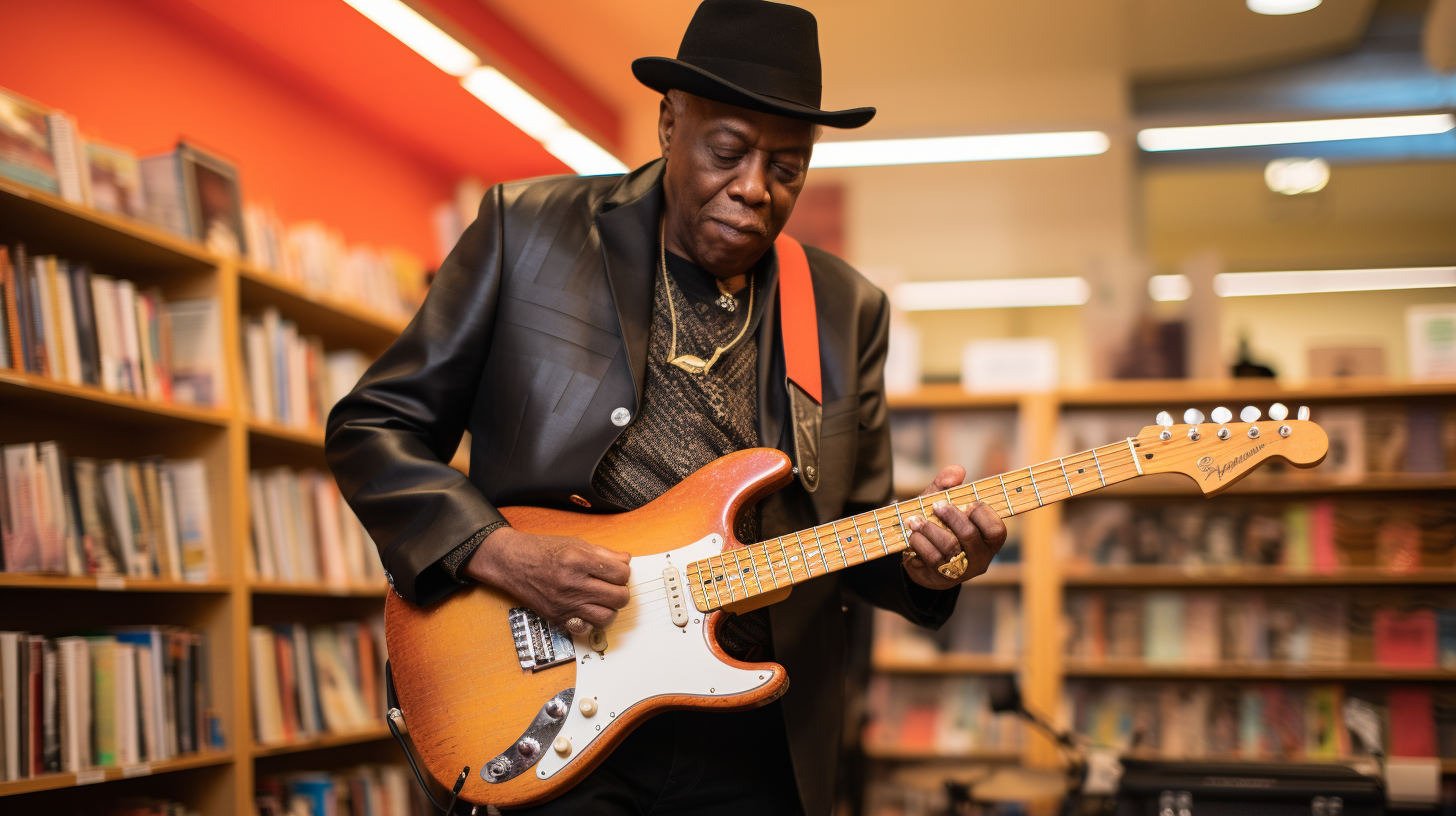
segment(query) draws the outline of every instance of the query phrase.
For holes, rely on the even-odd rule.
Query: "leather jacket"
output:
[[[391,585],[405,600],[428,605],[459,588],[438,562],[477,531],[501,519],[496,507],[531,503],[594,512],[620,511],[592,490],[592,475],[607,449],[640,409],[663,193],[660,159],[623,176],[546,178],[496,185],[486,193],[475,220],[440,268],[426,300],[407,328],[329,415],[326,454],[344,496],[376,542]],[[779,339],[777,297],[771,298],[759,326],[759,434],[762,444],[786,451],[799,467],[800,479],[760,503],[762,536],[776,536],[888,504],[892,493],[890,444],[883,381],[889,319],[887,297],[846,263],[820,250],[806,246],[817,308],[823,394],[822,409],[787,382]],[[933,592],[909,581],[896,559],[882,559],[796,586],[789,598],[769,608],[775,656],[792,678],[781,704],[805,813],[827,814],[832,804],[835,759],[843,726],[845,639],[842,588],[925,626],[940,626],[952,611],[958,591]],[[470,473],[467,477],[447,465],[466,430],[471,432]],[[775,262],[762,291],[778,292]]]

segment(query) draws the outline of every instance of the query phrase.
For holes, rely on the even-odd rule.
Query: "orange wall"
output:
[[[142,155],[164,152],[181,136],[228,158],[238,166],[245,200],[272,204],[286,224],[315,218],[342,232],[349,243],[403,247],[431,265],[439,260],[430,219],[431,208],[453,196],[453,178],[366,133],[289,86],[284,78],[266,75],[196,39],[147,8],[121,0],[0,0],[0,26],[5,42],[0,49],[0,85],[72,114],[84,136],[128,147]]]

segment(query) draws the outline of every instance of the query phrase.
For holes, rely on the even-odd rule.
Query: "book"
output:
[[[1435,713],[1432,690],[1426,686],[1402,684],[1391,687],[1387,693],[1389,732],[1389,757],[1431,757],[1436,755]]]
[[[1435,610],[1428,608],[1420,608],[1403,611],[1393,607],[1386,607],[1376,610],[1374,621],[1374,652],[1376,664],[1381,666],[1409,668],[1433,668],[1438,665],[1437,652],[1437,627]]]
[[[341,497],[331,477],[312,470],[296,471],[284,467],[252,471],[249,478],[251,546],[250,569],[262,581],[320,583],[341,587],[377,585],[383,578],[382,567],[365,530]]]
[[[1456,379],[1456,304],[1430,304],[1411,306],[1406,308],[1408,368],[1410,379],[1418,381],[1448,381]]]
[[[221,346],[221,315],[217,298],[207,297],[168,302],[163,312],[169,324],[170,342],[165,344],[171,359],[170,386],[173,398],[180,403],[209,407],[222,406],[228,401],[227,380]]]
[[[129,218],[142,218],[146,211],[142,195],[141,171],[136,157],[132,152],[121,148],[88,140],[83,144],[91,206],[100,211]]]
[[[5,567],[8,572],[38,572],[43,566],[38,454],[35,444],[23,443],[3,446],[6,480],[7,502],[12,519],[10,532],[3,542]]]
[[[86,173],[87,167],[83,154],[82,141],[76,129],[75,120],[63,112],[53,109],[46,116],[57,183],[57,191],[62,198],[74,204],[90,205],[89,180]]]
[[[58,193],[58,187],[55,163],[51,150],[50,129],[46,109],[37,103],[6,90],[0,88],[0,174],[49,193]]]

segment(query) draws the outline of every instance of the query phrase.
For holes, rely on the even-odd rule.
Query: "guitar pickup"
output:
[[[663,576],[667,592],[667,596],[671,618],[675,626],[686,627],[688,620],[688,612],[678,569],[669,565],[663,572]]]
[[[511,633],[520,665],[523,669],[534,671],[575,660],[574,643],[569,633],[563,628],[544,620],[527,608],[518,607],[509,609],[508,616]]]

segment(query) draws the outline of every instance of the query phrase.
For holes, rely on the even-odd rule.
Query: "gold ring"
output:
[[[945,563],[939,566],[938,571],[947,578],[953,580],[957,580],[965,573],[968,568],[968,560],[964,552],[961,552]]]
[[[592,626],[579,617],[573,617],[565,621],[564,625],[572,634],[579,635],[585,635],[590,633]]]

